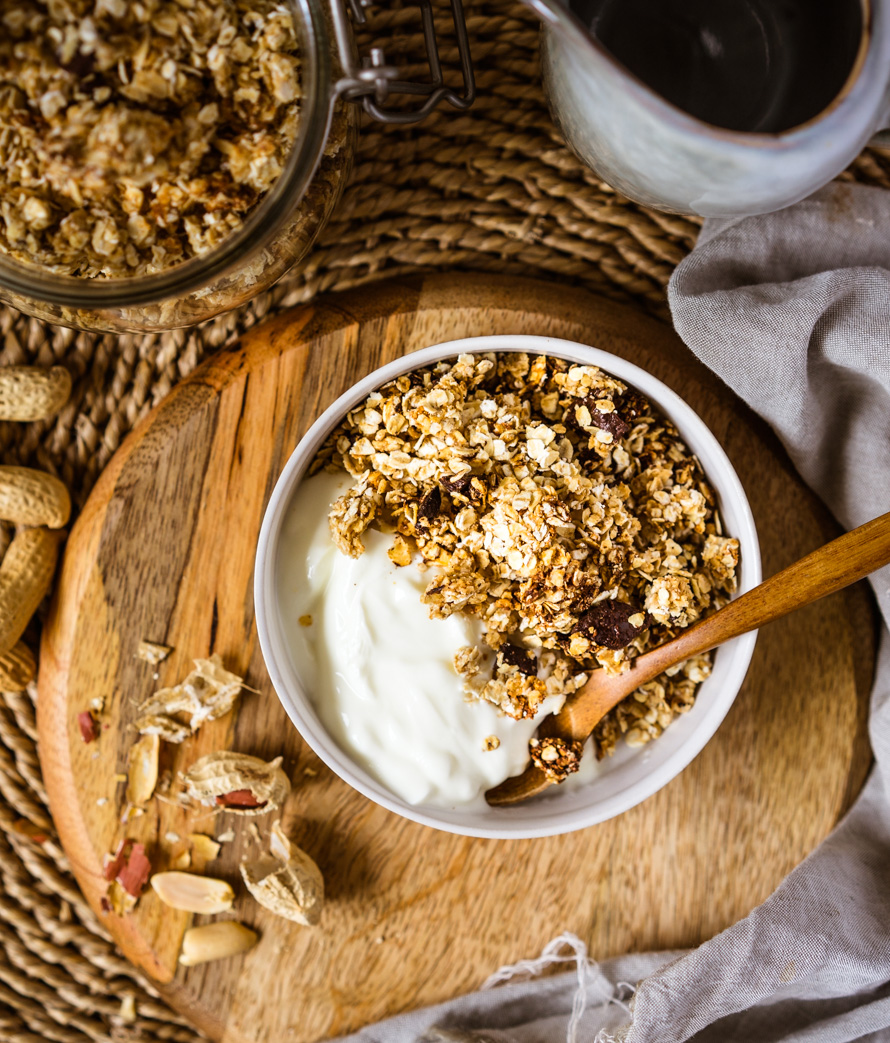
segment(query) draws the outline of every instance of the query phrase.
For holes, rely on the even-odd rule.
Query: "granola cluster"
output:
[[[529,743],[529,752],[533,764],[541,770],[553,781],[562,782],[571,774],[579,770],[583,746],[582,742],[552,737],[532,738]]]
[[[0,0],[0,249],[20,261],[38,264],[55,273],[85,277],[126,277],[157,272],[214,248],[239,227],[281,174],[296,136],[300,101],[300,63],[292,15],[284,2],[265,0]]]
[[[463,356],[398,377],[351,410],[320,451],[313,468],[344,469],[356,477],[353,486],[332,506],[331,535],[341,552],[355,557],[363,553],[362,533],[371,526],[394,534],[390,556],[397,564],[431,571],[423,599],[434,618],[464,611],[482,622],[481,644],[461,649],[454,659],[469,698],[487,699],[513,718],[534,717],[547,695],[567,695],[582,685],[593,668],[620,673],[634,657],[664,642],[724,602],[734,588],[739,542],[723,535],[715,500],[698,464],[673,427],[640,393],[593,366],[573,365],[556,358],[509,353]],[[697,685],[710,673],[710,656],[697,656],[637,690],[602,720],[595,733],[599,756],[612,752],[621,734],[630,745],[641,745],[658,736],[674,717],[693,706]]]

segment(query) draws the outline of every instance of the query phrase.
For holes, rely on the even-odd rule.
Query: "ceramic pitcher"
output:
[[[641,203],[675,212],[724,217],[764,213],[797,202],[839,173],[890,119],[890,0],[557,0],[525,0],[544,21],[543,57],[544,81],[554,117],[574,151],[616,189]]]

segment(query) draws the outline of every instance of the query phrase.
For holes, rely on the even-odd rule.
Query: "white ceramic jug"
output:
[[[525,0],[544,20],[543,60],[545,85],[554,117],[574,151],[616,189],[639,202],[665,210],[709,216],[749,215],[775,210],[805,197],[839,173],[890,119],[890,0]]]

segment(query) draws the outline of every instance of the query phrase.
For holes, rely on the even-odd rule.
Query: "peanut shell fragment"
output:
[[[67,524],[70,516],[71,504],[68,490],[60,480],[49,473],[31,468],[11,466],[0,466],[0,518],[23,525],[45,525],[51,528],[60,528]]]
[[[135,725],[142,734],[158,734],[168,742],[179,743],[192,734],[206,721],[216,720],[231,711],[243,685],[243,679],[224,669],[220,655],[215,654],[208,659],[194,659],[195,668],[179,685],[158,690],[140,705]]]
[[[222,751],[201,757],[184,775],[185,788],[190,797],[206,805],[220,807],[234,814],[247,815],[258,815],[277,809],[290,793],[290,782],[281,767],[282,758],[278,757],[268,763],[256,757],[231,751]],[[230,805],[225,798],[236,796]]]
[[[10,651],[0,655],[0,691],[23,691],[36,675],[36,663],[34,655],[25,643],[19,640]]]
[[[128,754],[128,782],[126,792],[127,803],[138,806],[146,803],[154,792],[158,778],[158,765],[160,741],[158,735],[144,735],[132,745]]]
[[[48,418],[60,411],[70,396],[72,383],[70,373],[63,367],[44,368],[29,366],[10,366],[0,369],[0,420],[5,420],[26,422]]]
[[[300,848],[292,844],[276,821],[272,827],[270,842],[271,855],[253,862],[242,860],[240,870],[246,886],[255,899],[266,908],[280,916],[306,926],[312,926],[319,922],[324,900],[323,877],[316,863]]]
[[[214,860],[218,857],[221,845],[207,835],[199,833],[193,833],[188,835],[193,851],[196,856],[204,861],[210,861]]]
[[[9,653],[19,640],[28,623],[49,589],[53,578],[62,534],[42,527],[22,531],[14,537],[0,565],[0,654]]]
[[[232,956],[249,950],[256,944],[258,937],[256,933],[237,921],[223,921],[191,928],[185,932],[179,962],[182,966],[193,966],[201,963]]]
[[[172,860],[171,864],[172,870],[186,870],[190,868],[191,864],[191,856],[190,851],[186,850]]]
[[[213,914],[223,912],[231,908],[234,898],[234,891],[226,881],[191,873],[173,871],[157,873],[152,876],[150,882],[152,887],[162,902],[173,908],[198,914]]]
[[[135,657],[151,664],[156,665],[168,657],[172,650],[171,646],[161,644],[145,640],[141,640],[136,650]]]

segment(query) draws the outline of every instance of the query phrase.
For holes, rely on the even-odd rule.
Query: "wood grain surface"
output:
[[[768,430],[657,321],[586,293],[535,282],[449,274],[394,282],[318,300],[257,328],[182,382],[130,436],[104,473],[70,535],[42,648],[38,703],[41,760],[54,816],[79,884],[125,954],[160,982],[164,995],[213,1037],[236,1043],[299,1043],[344,1033],[376,1019],[472,990],[498,965],[535,954],[563,929],[578,933],[597,959],[625,951],[694,946],[748,913],[826,835],[860,789],[869,765],[864,713],[874,660],[875,615],[861,584],[775,623],[761,633],[747,681],[719,732],[693,764],[659,793],[618,819],[571,835],[542,840],[494,841],[455,837],[402,820],[365,800],[330,773],[300,739],[275,697],[262,662],[253,617],[252,572],[256,537],[273,484],[296,442],[320,411],[360,376],[403,353],[452,337],[500,333],[550,334],[592,344],[644,366],[686,398],[722,441],[752,501],[767,577],[838,533],[825,512],[800,482]],[[156,688],[184,677],[193,658],[215,652],[257,692],[244,694],[238,713],[207,725],[182,747],[164,746],[162,767],[175,773],[205,753],[228,746],[266,758],[281,753],[295,785],[287,810],[298,840],[325,874],[328,900],[320,928],[303,928],[265,913],[241,889],[233,914],[260,931],[261,943],[245,956],[184,970],[175,963],[188,915],[165,908],[149,893],[126,918],[101,912],[101,857],[121,839],[122,788],[112,777],[125,769],[135,707]],[[146,815],[128,824],[126,834],[144,841],[156,869],[167,868],[189,830],[237,833],[208,871],[240,884],[236,866],[242,853],[257,847],[242,819],[204,809],[193,812],[155,801]],[[100,738],[85,746],[75,720],[97,695],[106,699]],[[173,645],[170,658],[155,668],[133,656],[141,638]]]

